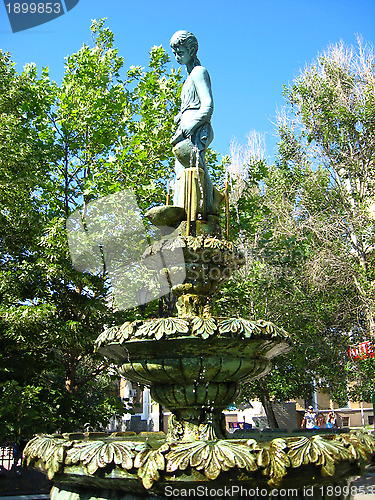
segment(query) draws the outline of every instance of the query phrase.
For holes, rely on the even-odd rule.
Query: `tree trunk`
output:
[[[279,428],[273,408],[268,389],[266,383],[264,379],[260,379],[258,382],[260,400],[265,410],[267,416],[268,424],[270,428],[278,429]]]
[[[77,372],[77,361],[74,357],[70,356],[65,365],[65,376],[66,374],[65,383],[65,387],[66,391],[70,394],[73,394],[77,389],[77,378],[76,380]]]

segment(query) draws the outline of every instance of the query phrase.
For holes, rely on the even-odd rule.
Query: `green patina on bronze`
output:
[[[137,436],[118,433],[111,435],[90,435],[38,436],[29,442],[25,451],[27,465],[47,471],[50,478],[55,480],[60,487],[67,484],[80,485],[140,493],[153,487],[153,491],[161,491],[162,487],[174,481],[189,484],[198,481],[198,484],[220,479],[242,482],[252,485],[259,484],[270,487],[302,487],[308,484],[327,484],[327,477],[337,480],[360,471],[375,452],[375,438],[358,430],[349,433],[303,436],[299,435],[278,437],[269,440],[245,439],[214,439],[167,442],[161,433],[153,433],[154,437],[150,439],[150,433],[142,433]],[[303,472],[303,482],[296,475],[296,468]]]
[[[106,329],[97,339],[97,349],[118,364],[120,374],[130,380],[150,386],[153,399],[171,411],[168,433],[128,433],[51,436],[39,436],[27,444],[25,455],[27,464],[45,471],[55,484],[53,492],[55,500],[84,499],[81,488],[99,492],[112,490],[115,499],[118,491],[142,496],[148,490],[160,495],[167,484],[194,485],[220,481],[271,488],[302,487],[311,484],[326,484],[328,478],[335,482],[359,473],[375,452],[375,437],[359,432],[322,434],[269,436],[253,434],[254,438],[238,439],[226,433],[223,410],[234,400],[240,388],[241,381],[263,376],[271,369],[271,358],[292,348],[287,333],[272,323],[262,320],[253,321],[241,318],[213,317],[211,311],[212,297],[220,286],[243,261],[243,257],[233,244],[205,231],[195,236],[183,236],[186,225],[146,250],[145,255],[156,254],[164,249],[183,248],[187,269],[185,282],[172,290],[178,298],[178,313],[176,317],[139,320]],[[220,272],[211,273],[215,263]]]
[[[221,196],[213,186],[205,167],[204,155],[212,135],[210,122],[212,98],[208,74],[198,61],[196,39],[187,32],[178,32],[172,38],[171,44],[179,62],[186,64],[189,76],[183,91],[181,112],[176,121],[178,130],[172,140],[176,157],[176,185],[174,206],[156,207],[146,214],[155,225],[168,225],[162,232],[165,237],[145,250],[144,256],[148,258],[178,249],[183,251],[186,276],[183,283],[173,286],[172,291],[177,300],[177,316],[128,322],[107,329],[97,338],[97,349],[117,364],[120,374],[129,380],[150,386],[152,398],[171,411],[168,434],[160,433],[72,434],[60,436],[39,436],[29,442],[24,452],[27,465],[44,470],[55,483],[52,495],[55,500],[84,499],[89,497],[75,488],[90,488],[97,492],[113,490],[113,498],[117,498],[115,491],[146,495],[147,490],[160,494],[166,484],[193,485],[215,482],[215,486],[222,484],[264,485],[268,487],[301,487],[326,481],[328,476],[333,482],[358,473],[375,453],[375,438],[360,432],[299,435],[285,434],[267,436],[254,433],[248,439],[238,439],[226,433],[223,411],[238,395],[241,382],[262,377],[270,370],[272,358],[291,349],[291,344],[286,332],[272,323],[262,320],[252,321],[241,318],[213,317],[212,300],[222,284],[244,263],[244,256],[232,243],[222,238],[218,217]]]

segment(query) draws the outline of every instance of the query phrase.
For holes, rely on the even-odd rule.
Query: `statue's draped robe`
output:
[[[188,76],[183,86],[181,94],[181,115],[177,131],[175,136],[180,136],[181,140],[175,145],[174,152],[177,158],[175,166],[176,174],[174,197],[174,205],[190,209],[190,220],[196,219],[199,213],[204,219],[207,214],[212,213],[213,193],[213,186],[207,170],[204,158],[207,149],[213,138],[213,131],[210,121],[213,110],[213,101],[209,74],[206,69],[201,66],[195,66]],[[184,139],[182,132],[186,127],[196,126],[191,136]],[[197,157],[198,153],[198,170],[197,167]]]

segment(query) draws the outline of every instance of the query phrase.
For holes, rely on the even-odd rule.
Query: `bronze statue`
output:
[[[205,162],[205,153],[213,138],[213,131],[210,120],[213,112],[213,101],[210,78],[207,69],[202,66],[197,56],[198,44],[196,37],[188,31],[177,31],[172,37],[170,43],[177,62],[186,66],[188,75],[181,92],[181,112],[174,118],[178,128],[171,140],[173,147],[173,152],[176,157],[176,175],[173,205],[185,208],[189,221],[200,219],[206,220],[208,215],[218,215],[222,196],[214,187],[210,178]]]

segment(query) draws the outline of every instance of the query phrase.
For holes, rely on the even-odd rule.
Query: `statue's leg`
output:
[[[208,171],[205,161],[205,154],[207,147],[200,152],[200,160],[201,168],[204,168],[206,182],[205,183],[206,212],[206,216],[209,215],[214,215],[219,217],[220,213],[220,208],[221,204],[224,199],[224,195],[214,186]]]
[[[173,200],[173,205],[185,208],[187,212],[189,209],[190,220],[197,220],[199,212],[204,218],[206,214],[206,179],[207,171],[205,168],[204,157],[190,139],[186,139],[175,146],[173,150],[176,157],[175,166],[175,180]]]
[[[200,151],[200,167],[205,171],[205,184],[204,188],[205,196],[206,215],[212,215],[219,216],[220,212],[220,205],[224,197],[213,184],[205,162],[205,155],[209,145],[213,139],[213,131],[210,124],[206,124],[198,130],[194,139],[194,141]]]

